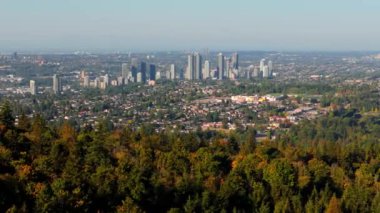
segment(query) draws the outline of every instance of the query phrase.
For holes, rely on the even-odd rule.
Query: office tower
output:
[[[154,64],[150,64],[149,67],[149,80],[152,81],[156,80],[156,66]]]
[[[227,57],[224,58],[225,68],[225,76],[228,80],[229,79],[231,78],[232,70],[232,65],[231,61],[233,61],[229,58]]]
[[[138,59],[136,58],[132,58],[131,61],[131,67],[130,65],[131,73],[127,77],[131,76],[133,78],[129,79],[133,82],[137,82],[137,76],[139,63],[138,65]]]
[[[263,71],[265,65],[266,59],[262,59],[260,62],[260,72],[264,72]]]
[[[137,78],[138,68],[134,66],[131,66],[131,73],[132,77],[131,81],[133,82],[137,82]]]
[[[273,63],[274,62],[270,61],[268,62],[269,76],[270,77],[274,76],[273,75]]]
[[[131,66],[133,66],[137,68],[139,64],[138,63],[138,59],[136,58],[132,58],[131,61]]]
[[[253,77],[256,78],[260,77],[260,71],[258,67],[256,66],[255,65],[253,72]]]
[[[199,53],[195,53],[195,74],[194,79],[198,80],[202,79],[202,57]]]
[[[169,75],[168,79],[174,80],[176,77],[176,68],[175,64],[171,64],[170,68]]]
[[[146,62],[142,62],[141,61],[140,66],[141,79],[140,81],[136,81],[139,82],[145,83],[146,81],[147,66]]]
[[[224,78],[225,65],[224,56],[222,53],[219,53],[217,57],[217,65],[218,75],[218,79],[221,80]]]
[[[185,68],[181,68],[179,72],[179,78],[180,80],[184,80],[185,78],[187,68],[183,69]]]
[[[238,70],[239,68],[239,57],[238,53],[234,53],[232,56],[231,62],[232,68]]]
[[[185,77],[188,80],[194,80],[195,74],[195,59],[194,54],[189,54],[188,57],[187,71]]]
[[[89,87],[90,85],[90,79],[88,75],[86,75],[85,77],[84,75],[83,82],[83,86],[85,87]]]
[[[37,93],[37,89],[36,82],[34,80],[30,80],[30,91],[31,95],[36,95]]]
[[[249,79],[253,78],[254,76],[254,70],[255,66],[254,65],[250,65],[247,70],[246,73],[246,78]]]
[[[266,64],[263,68],[263,78],[269,78],[270,77],[269,74],[269,68]]]
[[[207,59],[205,62],[203,75],[203,79],[205,79],[210,78],[210,74],[211,70],[210,63]]]
[[[62,90],[61,80],[59,76],[55,74],[54,76],[53,74],[53,90],[54,94],[60,94]]]
[[[129,66],[127,63],[123,63],[122,66],[122,74],[121,76],[125,79],[127,79],[129,75],[130,71]]]

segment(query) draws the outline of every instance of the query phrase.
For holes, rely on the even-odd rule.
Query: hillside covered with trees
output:
[[[359,114],[357,110],[336,109],[329,114],[316,120],[303,122],[271,141],[255,142],[255,129],[250,129],[228,133],[208,132],[197,132],[185,134],[172,131],[157,133],[147,125],[136,129],[127,127],[115,129],[101,122],[95,129],[90,128],[76,129],[67,122],[58,128],[48,125],[42,117],[37,114],[31,119],[21,114],[16,124],[10,105],[5,102],[0,112],[0,212],[380,212],[380,117],[370,114]]]

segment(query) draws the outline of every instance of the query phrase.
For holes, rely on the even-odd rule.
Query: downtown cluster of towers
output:
[[[239,56],[237,53],[233,53],[231,57],[225,57],[222,52],[218,54],[216,60],[216,65],[215,69],[211,69],[211,64],[209,60],[205,60],[203,68],[202,66],[203,64],[202,56],[198,53],[188,54],[188,59],[187,66],[185,74],[185,79],[190,80],[215,79],[221,80],[225,79],[229,79],[234,80],[238,78],[257,78],[261,77],[265,78],[269,78],[273,77],[273,65],[272,61],[267,61],[266,59],[262,59],[259,66],[252,65],[244,72],[240,69],[239,64]]]
[[[203,57],[198,53],[194,53],[189,55],[188,56],[188,60],[187,67],[185,75],[185,79],[190,80],[199,80],[211,78],[220,79],[218,80],[227,79],[235,79],[238,77],[239,69],[239,55],[236,53],[233,54],[231,58],[225,57],[221,52],[217,56],[217,65],[216,70],[211,70],[211,64],[209,60],[205,60],[203,69],[202,67],[203,63]]]
[[[139,63],[137,58],[132,58],[130,64],[124,63],[122,65],[122,74],[117,81],[118,85],[125,84],[131,82],[140,83],[153,82],[157,79],[163,77],[169,80],[179,79],[190,80],[200,80],[211,79],[218,80],[229,79],[233,80],[239,78],[269,78],[273,77],[273,64],[271,60],[262,59],[259,66],[250,65],[245,71],[239,67],[239,57],[238,53],[233,53],[230,57],[224,56],[222,52],[216,55],[216,66],[212,69],[210,60],[203,61],[203,58],[201,54],[196,52],[197,53],[192,53],[187,56],[187,63],[185,69],[179,72],[175,64],[171,64],[169,68],[162,77],[161,72],[157,72],[155,64],[148,64],[144,62]]]
[[[122,74],[118,79],[119,84],[126,84],[129,82],[140,83],[144,83],[148,81],[155,81],[157,77],[157,73],[156,66],[155,64],[149,64],[143,61],[139,63],[137,58],[133,58],[132,57],[130,66],[126,63],[122,63]]]

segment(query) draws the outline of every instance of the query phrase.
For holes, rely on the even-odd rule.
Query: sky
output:
[[[254,50],[297,51],[380,51],[380,0],[374,0],[32,0],[1,0],[0,7],[0,52],[9,51],[118,51],[122,52],[135,51],[155,51],[196,50],[208,48],[212,50]]]

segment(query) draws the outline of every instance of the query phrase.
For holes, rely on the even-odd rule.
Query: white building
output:
[[[54,94],[58,94],[62,92],[62,87],[61,80],[59,76],[55,74],[54,76],[53,74],[53,90]]]
[[[210,74],[211,70],[210,67],[210,63],[207,59],[204,64],[203,75],[203,79],[205,79],[210,78]]]
[[[263,68],[263,78],[269,78],[270,77],[269,68],[266,64]]]
[[[30,80],[30,92],[32,95],[36,95],[37,93],[37,89],[36,82],[34,80]]]

